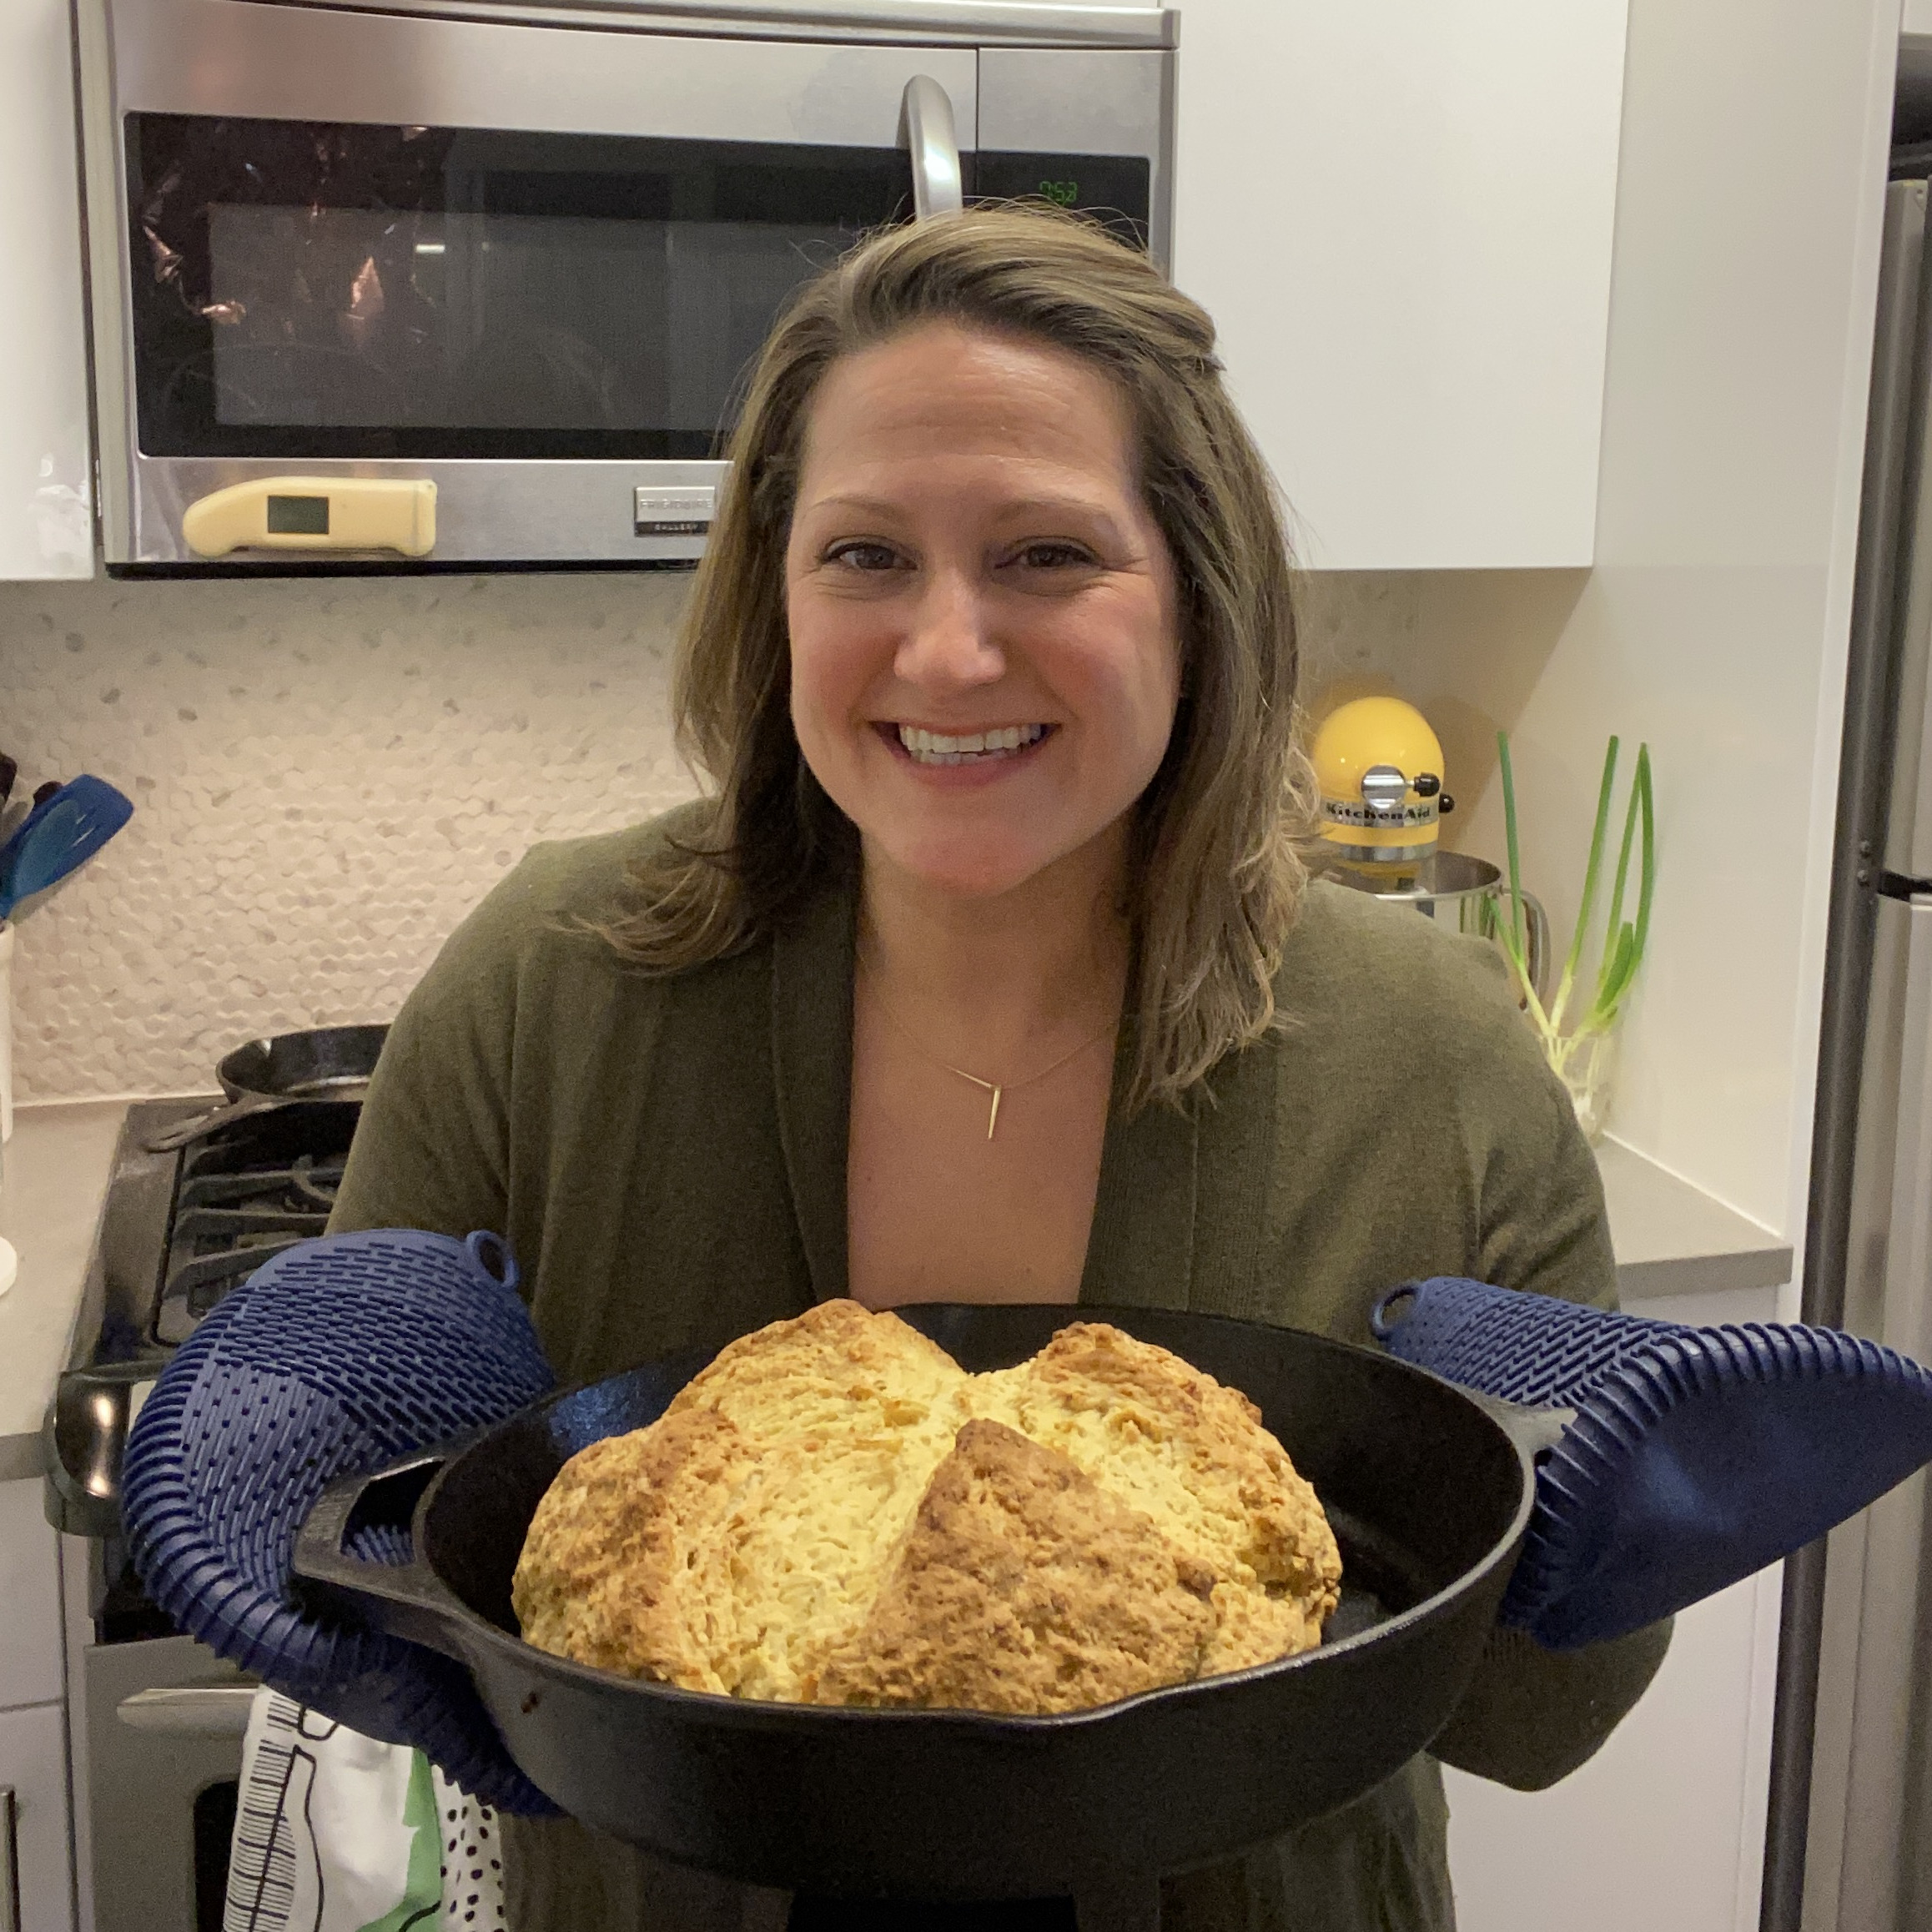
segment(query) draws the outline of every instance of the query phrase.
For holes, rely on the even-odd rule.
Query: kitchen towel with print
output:
[[[496,1814],[445,1781],[419,1750],[374,1741],[264,1686],[255,1697],[246,1734],[224,1923],[228,1932],[503,1932],[501,1869]]]

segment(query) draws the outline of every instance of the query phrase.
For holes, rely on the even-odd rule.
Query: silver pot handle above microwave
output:
[[[962,174],[952,103],[942,84],[928,75],[917,75],[907,83],[902,102],[902,133],[911,157],[915,219],[923,219],[934,214],[959,210],[963,206]]]

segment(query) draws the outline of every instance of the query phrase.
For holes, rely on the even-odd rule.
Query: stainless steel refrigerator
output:
[[[1932,1361],[1932,246],[1927,237],[1928,184],[1921,178],[1889,184],[1849,669],[1804,1284],[1804,1319],[1844,1327]],[[1932,1493],[1924,1472],[1787,1566],[1762,1921],[1764,1932],[1932,1932]]]

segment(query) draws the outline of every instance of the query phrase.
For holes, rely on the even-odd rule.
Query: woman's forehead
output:
[[[864,476],[878,489],[893,472],[948,460],[994,460],[1048,475],[1055,470],[1130,489],[1134,468],[1130,411],[1116,384],[1088,361],[1054,345],[1019,336],[936,322],[843,358],[825,374],[809,408],[805,425],[802,496],[867,493]]]

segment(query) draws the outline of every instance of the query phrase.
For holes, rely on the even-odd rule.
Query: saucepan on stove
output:
[[[147,1141],[149,1151],[169,1151],[213,1130],[295,1100],[361,1099],[365,1093],[388,1030],[387,1024],[364,1024],[303,1030],[249,1041],[229,1051],[217,1065],[217,1075],[228,1104],[169,1127]]]
[[[1188,1313],[1098,1307],[1079,1311],[1166,1348],[1248,1396],[1321,1497],[1343,1553],[1343,1597],[1321,1646],[1290,1658],[1065,1714],[1016,1718],[968,1711],[823,1708],[742,1701],[613,1676],[526,1645],[511,1607],[511,1579],[536,1507],[567,1458],[590,1442],[650,1423],[709,1356],[696,1353],[545,1400],[474,1438],[330,1487],[307,1517],[294,1565],[319,1608],[430,1647],[464,1664],[516,1764],[566,1812],[668,1859],[750,1883],[848,1897],[976,1899],[1072,1895],[1084,1932],[1156,1926],[1159,1876],[1226,1856],[1363,1794],[1429,1743],[1465,1691],[1518,1554],[1534,1497],[1534,1454],[1547,1441],[1547,1420],[1503,1411],[1391,1357],[1299,1332]],[[1045,1343],[1069,1318],[1065,1308],[934,1306],[900,1311],[971,1371],[1017,1364]],[[385,1566],[349,1553],[385,1523],[411,1530],[411,1561]]]

